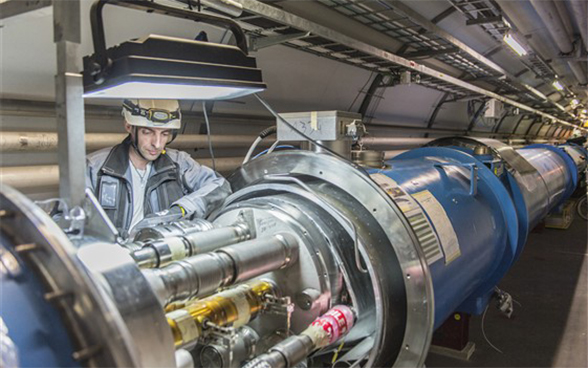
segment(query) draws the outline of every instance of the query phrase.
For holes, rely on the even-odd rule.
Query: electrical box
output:
[[[503,103],[495,99],[492,99],[487,102],[487,107],[485,111],[484,116],[486,118],[493,119],[497,119],[501,118],[504,110]]]
[[[297,129],[312,139],[319,141],[335,141],[344,139],[350,136],[349,127],[356,123],[361,123],[362,119],[361,114],[339,111],[314,111],[310,112],[283,113],[279,115],[285,120]],[[277,120],[277,139],[280,141],[305,141],[306,139],[281,121]]]

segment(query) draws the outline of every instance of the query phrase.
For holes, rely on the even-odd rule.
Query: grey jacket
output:
[[[231,192],[230,185],[226,180],[211,169],[200,165],[185,152],[170,149],[166,149],[166,153],[154,161],[147,183],[144,203],[145,215],[165,210],[176,204],[181,206],[186,211],[186,215],[204,218],[220,205]],[[131,179],[132,175],[129,163],[129,154],[130,140],[128,136],[121,144],[95,152],[87,156],[87,162],[86,185],[93,190],[100,203],[121,234],[128,232],[131,223],[133,211]]]

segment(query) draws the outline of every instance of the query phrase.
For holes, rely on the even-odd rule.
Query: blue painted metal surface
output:
[[[20,274],[12,275],[8,272],[0,275],[1,298],[0,303],[0,315],[8,330],[8,336],[16,345],[19,363],[21,367],[37,367],[41,364],[48,367],[77,367],[81,366],[72,358],[73,349],[69,336],[57,310],[44,299],[43,287],[33,273],[24,263],[20,261],[21,270]],[[9,242],[4,235],[0,233],[0,247],[10,250]],[[18,260],[18,255],[14,255]]]
[[[443,208],[452,225],[460,247],[461,255],[451,262],[446,262],[445,258],[432,262],[429,266],[432,277],[435,300],[435,329],[455,310],[478,315],[485,309],[496,285],[504,276],[521,254],[531,226],[525,199],[515,175],[507,170],[502,161],[491,155],[477,155],[469,148],[452,146],[448,147],[425,147],[406,152],[386,162],[391,168],[383,170],[371,170],[370,173],[381,173],[396,181],[404,190],[413,195],[428,189]],[[577,183],[577,170],[573,160],[560,149],[550,146],[538,145],[530,148],[545,150],[530,158],[531,150],[521,153],[533,167],[538,167],[536,175],[539,180],[551,181],[548,186],[560,188],[561,194],[554,196],[553,191],[540,205],[554,209],[570,196]],[[422,207],[433,226],[438,222],[435,218],[439,214],[430,214]],[[474,168],[477,172],[477,186],[472,183]],[[552,182],[556,176],[561,183]],[[548,202],[557,198],[557,204]],[[542,166],[550,168],[547,172]]]
[[[392,169],[375,171],[386,175],[398,183],[406,192],[413,194],[426,190],[432,193],[445,211],[452,225],[459,243],[461,255],[447,264],[445,258],[432,263],[430,267],[435,297],[435,327],[439,326],[452,313],[461,307],[472,309],[466,312],[477,313],[482,312],[496,284],[511,266],[518,248],[518,227],[508,225],[517,221],[517,214],[513,203],[507,191],[492,171],[471,155],[455,149],[439,147],[415,149],[402,154],[387,162]],[[477,169],[477,187],[474,194],[472,190],[471,173],[474,165]],[[440,223],[431,214],[426,213],[433,226]],[[434,229],[439,233],[440,229]]]

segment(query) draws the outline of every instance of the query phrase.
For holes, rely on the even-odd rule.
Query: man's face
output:
[[[157,128],[137,127],[135,130],[133,126],[126,124],[127,131],[131,134],[134,140],[137,133],[137,146],[143,157],[150,161],[154,161],[160,156],[166,145],[171,140],[172,136],[171,129]]]

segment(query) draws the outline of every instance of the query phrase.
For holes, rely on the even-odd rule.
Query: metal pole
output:
[[[85,153],[84,134],[85,130],[84,119],[83,88],[82,77],[79,72],[82,68],[79,53],[79,49],[81,41],[80,20],[80,0],[70,0],[68,1],[57,1],[53,3],[54,17],[54,40],[56,44],[57,58],[57,73],[55,77],[56,106],[57,124],[60,195],[72,206],[81,206],[85,197]]]

